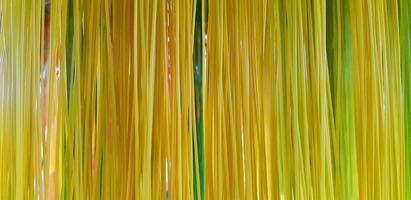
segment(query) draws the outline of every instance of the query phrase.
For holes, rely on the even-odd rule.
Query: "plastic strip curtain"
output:
[[[411,173],[411,113],[410,0],[188,0],[0,0],[0,199],[411,199]]]

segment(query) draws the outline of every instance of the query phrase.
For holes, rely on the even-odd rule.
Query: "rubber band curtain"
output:
[[[148,0],[0,0],[0,199],[411,199],[411,2],[407,0]]]

